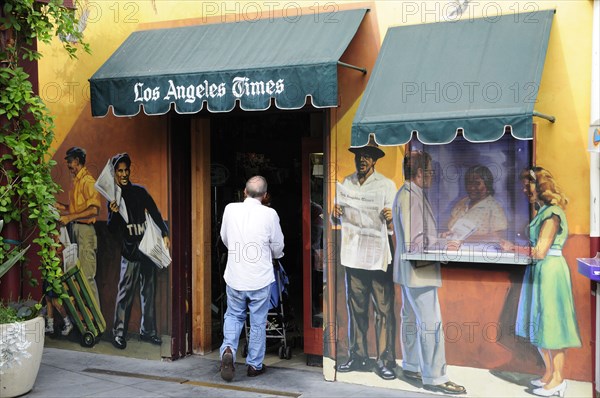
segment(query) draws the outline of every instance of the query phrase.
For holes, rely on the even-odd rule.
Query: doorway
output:
[[[213,348],[217,348],[222,340],[222,321],[226,305],[225,286],[222,276],[225,268],[227,251],[220,240],[219,234],[223,211],[228,203],[242,201],[245,181],[253,175],[263,175],[267,180],[271,207],[277,211],[285,240],[284,256],[281,262],[288,276],[287,295],[283,298],[288,322],[288,339],[298,337],[295,341],[302,341],[304,288],[303,283],[303,242],[311,237],[303,235],[303,182],[302,143],[307,139],[323,142],[325,111],[310,109],[290,112],[274,109],[262,112],[252,112],[234,111],[229,113],[212,115],[210,120],[211,164],[211,218],[212,236],[211,303]],[[296,345],[295,350],[302,350]]]

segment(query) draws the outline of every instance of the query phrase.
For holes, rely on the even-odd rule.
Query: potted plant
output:
[[[24,394],[32,389],[40,365],[44,342],[44,318],[38,315],[42,305],[33,299],[15,301],[7,303],[0,301],[0,397],[12,397]],[[5,259],[0,265],[0,278],[22,259],[30,246],[23,249],[14,249],[7,254]],[[0,219],[0,233],[5,225]]]
[[[54,209],[55,197],[60,188],[52,179],[52,168],[55,164],[51,157],[54,138],[54,128],[53,119],[41,98],[35,92],[30,77],[25,71],[23,64],[36,62],[43,56],[37,49],[37,43],[49,44],[55,36],[60,38],[65,49],[72,58],[76,58],[77,42],[89,53],[88,45],[82,42],[82,32],[74,9],[63,6],[63,0],[3,0],[0,4],[0,220],[4,223],[14,223],[18,227],[20,240],[34,243],[38,249],[32,262],[39,267],[41,276],[55,292],[62,294],[61,276],[62,270],[57,253],[57,215]],[[5,303],[0,310],[6,317],[0,319],[2,330],[8,329],[11,336],[0,336],[2,347],[0,359],[0,372],[8,371],[8,365],[19,374],[31,372],[18,369],[20,364],[30,359],[24,352],[32,347],[24,339],[31,337],[43,346],[44,327],[43,318],[38,316],[41,306],[35,301],[22,300],[22,293],[17,290],[11,304]],[[0,270],[6,272],[20,262],[27,249],[11,249],[13,242],[0,234]],[[10,396],[15,393],[4,389],[4,382],[16,385],[19,381],[12,376],[0,375],[1,386],[0,397]],[[11,311],[21,307],[21,313]],[[30,391],[30,387],[16,395]],[[22,277],[26,272],[20,267]],[[32,312],[25,316],[24,310]],[[38,373],[36,368],[32,380]]]
[[[33,388],[41,362],[44,344],[44,318],[38,315],[35,305],[40,305],[34,300],[20,303],[20,307],[10,306],[6,307],[0,302],[0,316],[8,316],[8,319],[16,319],[9,323],[0,323],[0,396],[8,398],[25,394]],[[17,314],[21,309],[25,309],[34,318],[23,318]]]

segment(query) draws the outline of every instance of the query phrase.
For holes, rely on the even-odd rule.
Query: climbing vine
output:
[[[51,171],[56,162],[52,160],[52,145],[54,138],[54,125],[53,118],[43,101],[35,92],[31,79],[22,66],[28,62],[37,61],[43,56],[37,49],[37,43],[49,44],[55,37],[68,37],[70,40],[62,40],[63,46],[72,59],[76,58],[79,48],[89,53],[89,45],[83,41],[83,34],[79,29],[74,7],[67,7],[62,0],[39,1],[33,0],[2,0],[0,12],[0,218],[6,223],[13,222],[18,223],[23,241],[30,239],[39,246],[40,269],[42,276],[57,293],[61,291],[60,282],[61,270],[56,241],[58,215],[54,208],[55,196],[61,188],[52,179]],[[0,236],[0,264],[19,252],[15,243]]]

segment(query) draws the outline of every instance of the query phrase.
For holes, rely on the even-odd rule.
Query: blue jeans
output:
[[[254,291],[238,291],[226,285],[227,303],[227,308],[224,319],[223,333],[224,337],[220,352],[221,358],[226,347],[230,347],[235,361],[237,347],[238,347],[240,334],[246,319],[246,311],[249,310],[250,314],[250,333],[248,345],[248,354],[246,358],[246,364],[252,366],[256,369],[262,369],[265,354],[266,344],[266,328],[267,316],[270,305],[270,285]]]

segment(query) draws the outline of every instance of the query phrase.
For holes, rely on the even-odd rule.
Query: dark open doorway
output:
[[[285,254],[282,263],[289,278],[288,293],[288,316],[297,333],[302,333],[302,303],[303,293],[302,270],[302,246],[303,242],[302,229],[302,139],[306,137],[323,137],[323,125],[324,111],[281,111],[275,110],[263,112],[238,112],[211,116],[211,176],[213,248],[212,281],[212,292],[213,346],[217,348],[222,339],[221,323],[226,304],[222,275],[225,267],[226,250],[219,240],[220,225],[224,208],[229,203],[243,200],[243,191],[247,178],[258,174],[266,177],[271,198],[271,206],[278,212],[285,239]]]

